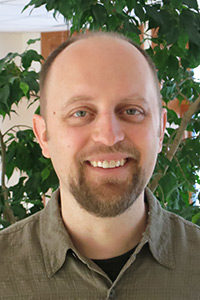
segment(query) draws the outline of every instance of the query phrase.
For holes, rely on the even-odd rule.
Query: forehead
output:
[[[96,37],[90,37],[75,42],[63,50],[55,60],[52,65],[49,72],[46,89],[46,93],[48,101],[55,96],[59,94],[62,99],[67,99],[68,96],[74,96],[69,93],[81,93],[83,88],[86,93],[95,93],[95,89],[99,92],[102,86],[108,93],[115,93],[116,95],[133,89],[133,93],[139,89],[144,94],[151,89],[155,92],[155,84],[153,78],[152,72],[146,60],[139,50],[127,41],[106,36],[98,36]]]
[[[140,51],[130,43],[128,41],[113,37],[107,36],[95,36],[93,37],[85,38],[77,41],[71,44],[62,51],[55,60],[51,68],[50,73],[60,73],[61,70],[71,70],[71,67],[75,68],[78,64],[81,68],[81,66],[85,66],[85,70],[90,67],[95,67],[96,70],[98,66],[107,66],[106,71],[112,66],[112,68],[126,66],[127,68],[127,62],[134,64],[134,67],[140,69],[145,68],[145,72],[150,71],[149,65],[144,57]]]

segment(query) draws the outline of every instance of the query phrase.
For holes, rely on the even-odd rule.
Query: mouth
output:
[[[95,160],[90,161],[86,161],[87,164],[95,168],[109,169],[113,169],[118,168],[125,166],[130,159],[128,158],[122,158],[124,159],[116,160],[101,160],[93,161]]]

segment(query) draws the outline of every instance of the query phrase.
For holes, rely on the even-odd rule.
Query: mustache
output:
[[[139,160],[141,155],[140,154],[139,150],[133,145],[126,142],[119,142],[114,145],[109,147],[101,144],[102,145],[95,145],[89,148],[83,152],[79,153],[79,161],[83,162],[86,161],[89,156],[95,154],[102,154],[115,153],[119,153],[126,154],[126,156],[133,159],[137,161]]]

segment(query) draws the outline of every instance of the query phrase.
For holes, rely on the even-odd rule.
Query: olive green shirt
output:
[[[48,299],[91,300],[104,300],[108,299],[123,300],[135,299],[140,300],[195,300],[200,299],[200,228],[177,216],[162,209],[159,203],[147,188],[146,195],[149,206],[149,214],[148,225],[141,241],[135,251],[121,270],[116,280],[112,282],[106,274],[92,261],[83,256],[75,249],[63,223],[60,212],[59,201],[59,191],[55,192],[45,209],[26,219],[0,232],[0,299],[25,299],[44,300]]]

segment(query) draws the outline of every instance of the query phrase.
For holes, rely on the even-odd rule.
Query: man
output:
[[[158,154],[161,150],[166,122],[166,112],[162,109],[155,69],[151,61],[143,51],[121,36],[105,33],[94,33],[70,39],[52,54],[43,67],[41,75],[41,116],[35,115],[33,120],[34,132],[40,144],[44,156],[51,159],[59,180],[60,188],[52,197],[45,209],[33,216],[3,231],[0,235],[1,267],[0,290],[1,299],[138,299],[194,299],[200,299],[200,231],[198,227],[169,212],[164,211],[152,194],[146,187],[152,175]]]

